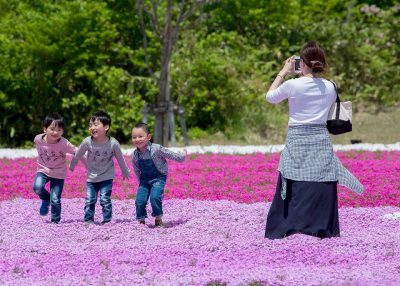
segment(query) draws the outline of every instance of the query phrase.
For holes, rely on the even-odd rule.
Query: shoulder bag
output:
[[[332,82],[334,86],[337,96],[336,100],[332,105],[330,109],[327,121],[327,126],[328,132],[334,135],[338,135],[352,131],[352,101],[341,102],[340,99],[339,94],[336,83]]]

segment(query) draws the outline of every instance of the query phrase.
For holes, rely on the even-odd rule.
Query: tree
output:
[[[173,104],[170,99],[171,58],[176,44],[184,21],[194,14],[194,12],[205,4],[208,0],[199,0],[191,1],[181,0],[179,4],[173,4],[171,0],[167,0],[163,3],[159,0],[152,0],[148,1],[142,0],[137,0],[137,6],[143,34],[143,41],[146,63],[150,74],[158,83],[159,92],[157,98],[157,104],[155,110],[156,117],[154,138],[155,142],[160,143],[165,146],[168,145],[170,133],[174,131],[173,124]],[[160,69],[159,76],[154,72],[150,64],[148,52],[148,46],[146,25],[143,10],[149,18],[152,31],[161,44]]]
[[[0,25],[0,107],[0,144],[7,146],[19,146],[27,142],[32,142],[32,135],[41,131],[41,122],[47,113],[57,111],[63,115],[68,125],[66,135],[72,142],[77,143],[87,134],[87,118],[94,110],[104,109],[109,112],[113,120],[112,136],[125,143],[130,136],[129,125],[140,119],[140,110],[143,105],[142,97],[147,96],[149,89],[153,89],[154,82],[140,74],[147,67],[137,59],[135,50],[142,49],[140,25],[133,8],[118,6],[122,0],[117,3],[100,0],[83,2],[79,0],[70,1],[28,0],[0,2],[0,14],[2,18]],[[139,35],[139,41],[135,39],[134,35]],[[128,12],[120,11],[125,7]]]

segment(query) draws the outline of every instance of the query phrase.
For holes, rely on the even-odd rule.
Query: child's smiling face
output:
[[[59,126],[53,121],[51,125],[46,128],[43,128],[43,130],[46,135],[46,139],[47,143],[52,144],[57,143],[60,139],[63,134],[64,130],[63,128]]]
[[[133,145],[137,147],[140,151],[144,151],[147,145],[151,138],[151,134],[146,132],[144,129],[140,128],[133,128],[132,131],[132,141]]]
[[[107,136],[106,135],[109,128],[109,125],[103,125],[103,123],[98,119],[89,122],[89,130],[95,142],[99,142],[104,141]]]

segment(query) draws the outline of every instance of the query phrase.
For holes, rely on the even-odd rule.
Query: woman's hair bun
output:
[[[325,67],[323,63],[320,61],[313,61],[309,62],[311,63],[311,69],[313,73],[320,73],[324,71],[324,67]]]
[[[325,52],[321,46],[316,42],[315,41],[311,41],[306,44],[303,48],[300,55],[304,63],[310,68],[313,73],[321,73],[326,71],[327,67]]]

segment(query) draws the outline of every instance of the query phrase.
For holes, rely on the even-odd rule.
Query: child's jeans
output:
[[[41,200],[48,202],[50,201],[51,207],[51,222],[59,222],[61,218],[61,196],[63,188],[64,183],[64,179],[59,179],[50,177],[43,173],[38,172],[35,179],[33,188],[34,192],[38,195]],[[50,192],[45,189],[45,185],[50,181]]]
[[[162,198],[166,181],[166,176],[160,176],[153,179],[145,180],[147,179],[140,179],[140,182],[135,202],[136,212],[136,219],[141,220],[147,218],[146,206],[150,197],[150,201],[152,209],[152,216],[155,217],[161,216],[163,214],[162,203]]]
[[[103,223],[109,222],[112,217],[112,213],[111,194],[112,190],[113,180],[107,180],[99,182],[87,182],[87,189],[84,212],[85,211],[84,221],[94,221],[95,206],[97,201],[98,193],[100,191],[100,205],[102,206],[103,216]]]

